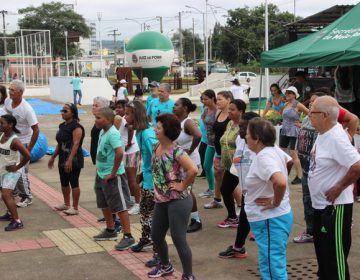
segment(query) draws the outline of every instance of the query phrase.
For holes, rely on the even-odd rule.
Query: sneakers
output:
[[[218,202],[214,200],[213,201],[209,203],[204,205],[204,208],[207,209],[212,209],[223,208],[223,206],[221,202]]]
[[[26,198],[17,203],[16,204],[18,208],[24,208],[32,204],[32,199],[28,198]]]
[[[291,183],[292,185],[301,184],[302,181],[301,178],[300,179],[297,175],[292,182],[291,180]]]
[[[221,252],[220,252],[218,256],[221,258],[246,258],[248,255],[246,251],[245,247],[243,247],[239,249],[232,247],[234,246],[229,246],[225,251]]]
[[[53,207],[58,211],[64,211],[69,209],[71,207],[64,204],[60,204],[60,205]]]
[[[173,274],[174,270],[173,266],[170,264],[169,264],[166,266],[159,264],[152,270],[148,273],[148,277],[153,278],[157,278],[165,276],[168,276]]]
[[[17,222],[16,220],[12,220],[4,229],[6,230],[4,231],[14,231],[20,229],[22,229],[24,227],[22,222]]]
[[[199,194],[198,197],[203,198],[210,198],[214,197],[214,191],[213,191],[209,189],[208,190]]]
[[[153,267],[154,267],[160,264],[160,259],[157,254],[153,254],[152,258],[148,261],[145,264],[145,266],[150,268]]]
[[[304,233],[301,233],[293,239],[293,242],[296,243],[309,243],[313,242],[313,236],[309,234],[305,233],[307,232],[302,232]]]
[[[62,211],[67,215],[78,215],[79,213],[79,211],[78,210],[73,208],[74,207],[70,207],[69,209]]]
[[[145,238],[141,238],[139,242],[135,245],[130,248],[132,250],[130,251],[136,252],[140,252],[145,249],[147,248],[151,248],[153,244],[153,242],[149,239]]]
[[[220,228],[237,228],[238,226],[238,219],[236,218],[226,218],[226,219],[217,223],[217,226]]]
[[[140,210],[139,203],[134,203],[134,205],[128,210],[128,214],[131,215],[135,215],[139,214]]]
[[[191,277],[184,275],[186,274],[182,274],[182,276],[181,280],[196,280],[196,279],[194,275],[190,276]]]
[[[135,239],[133,237],[129,237],[125,235],[124,236],[120,242],[116,245],[115,244],[115,249],[118,251],[122,251],[126,250],[132,246],[135,242]]]
[[[106,221],[104,217],[100,218],[99,219],[98,217],[97,222],[101,223]],[[55,208],[56,208],[56,207],[55,206]]]
[[[4,213],[6,214],[0,216],[0,221],[11,221],[12,219],[12,217],[10,213],[8,212]]]
[[[189,224],[187,229],[187,233],[190,233],[195,232],[202,229],[202,223],[197,221],[198,220],[192,219],[191,218],[190,224]]]
[[[101,233],[93,237],[94,240],[97,241],[113,241],[117,240],[117,233],[116,231],[112,232],[110,232],[106,229],[104,229]]]

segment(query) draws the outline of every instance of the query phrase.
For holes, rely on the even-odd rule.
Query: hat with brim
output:
[[[290,86],[290,87],[286,89],[286,93],[288,91],[293,93],[294,95],[295,93],[296,99],[298,99],[300,95],[299,94],[297,88],[293,86]]]
[[[121,81],[120,79],[120,84],[126,84],[128,82],[124,79],[122,79]]]

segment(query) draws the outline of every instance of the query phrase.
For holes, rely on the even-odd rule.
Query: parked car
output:
[[[239,72],[238,74],[238,78],[241,80],[246,80],[250,79],[251,80],[256,78],[258,76],[255,73],[251,72]]]

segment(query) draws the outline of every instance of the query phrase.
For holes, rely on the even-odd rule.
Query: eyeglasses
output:
[[[62,113],[66,113],[70,111],[63,109],[59,111]]]
[[[316,114],[327,114],[325,112],[319,111],[313,111],[309,112],[309,117],[311,117]]]

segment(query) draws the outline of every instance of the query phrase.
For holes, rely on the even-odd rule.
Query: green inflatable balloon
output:
[[[126,59],[130,67],[132,67],[134,72],[138,78],[147,77],[151,81],[160,81],[170,67],[174,57],[174,48],[169,38],[158,32],[149,31],[139,33],[130,39],[126,46]]]

